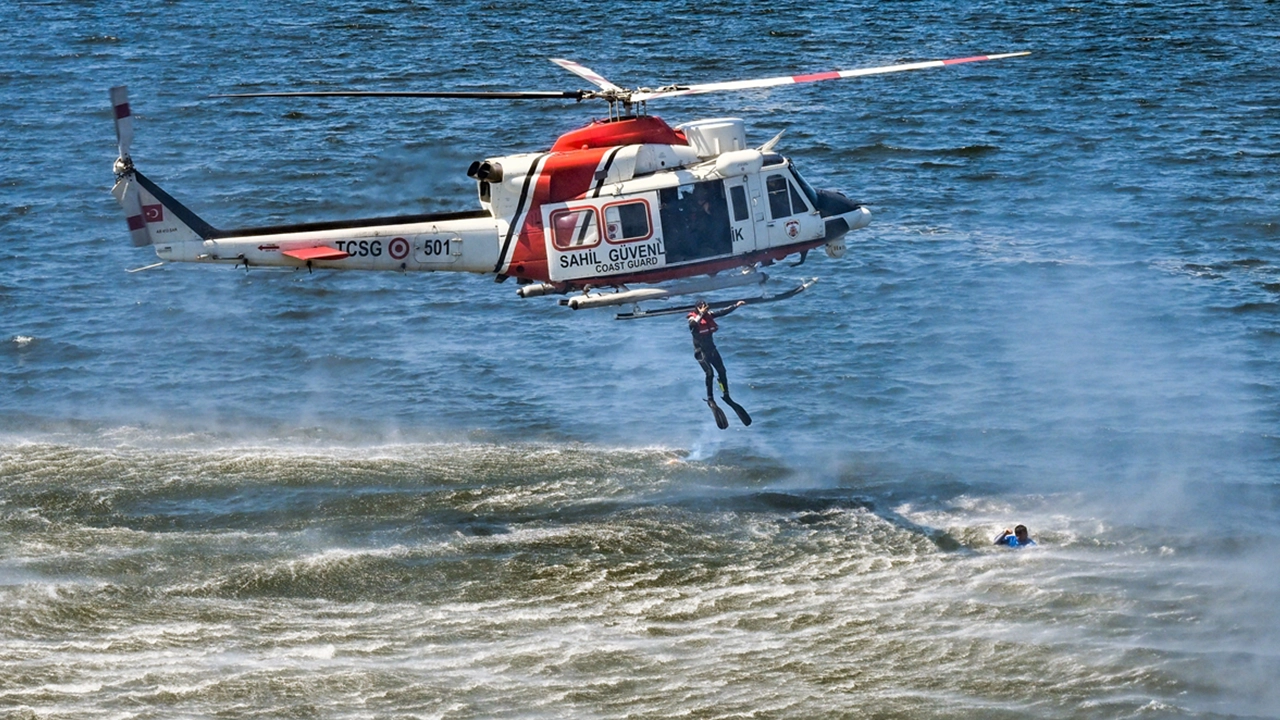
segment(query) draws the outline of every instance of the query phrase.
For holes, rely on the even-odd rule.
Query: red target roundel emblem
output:
[[[410,253],[410,243],[404,238],[400,237],[396,237],[389,242],[388,247],[389,254],[396,260],[402,260]]]

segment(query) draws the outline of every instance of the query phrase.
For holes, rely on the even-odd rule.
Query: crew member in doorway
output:
[[[705,300],[699,299],[695,305],[695,309],[688,314],[688,323],[695,350],[695,357],[704,371],[707,395],[706,401],[715,413],[717,424],[722,429],[727,428],[727,421],[715,402],[713,394],[713,385],[714,375],[718,374],[723,400],[731,406],[739,416],[744,425],[751,425],[751,418],[744,409],[730,398],[726,370],[713,338],[714,333],[719,329],[715,318],[725,316],[744,305],[746,301],[740,301],[713,311]]]

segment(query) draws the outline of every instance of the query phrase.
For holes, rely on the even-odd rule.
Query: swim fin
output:
[[[727,429],[729,424],[726,416],[722,409],[716,404],[713,398],[707,397],[706,402],[712,410],[714,414],[717,427],[721,429]]]
[[[752,419],[747,410],[730,398],[727,393],[722,395],[722,399],[732,408],[737,415],[744,426],[750,426],[752,423]]]

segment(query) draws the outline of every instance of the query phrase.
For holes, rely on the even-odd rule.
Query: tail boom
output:
[[[120,154],[114,165],[116,182],[111,191],[124,211],[133,245],[152,246],[163,261],[238,264],[264,266],[375,270],[446,270],[492,274],[498,259],[500,225],[487,210],[426,214],[231,230],[216,229],[136,169],[129,154],[133,136],[132,117],[125,86],[110,89]]]

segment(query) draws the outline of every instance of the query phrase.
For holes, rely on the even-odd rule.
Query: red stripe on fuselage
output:
[[[551,153],[543,164],[533,189],[530,205],[523,219],[514,219],[521,224],[516,246],[512,251],[506,274],[515,277],[538,281],[550,281],[542,210],[546,205],[560,203],[583,197],[591,190],[595,180],[595,173],[603,158],[613,148],[601,147]]]
[[[122,119],[131,115],[130,107],[128,103],[123,103],[114,107],[115,117],[117,119]]]
[[[973,56],[971,57],[961,58],[946,60],[942,61],[944,65],[950,65],[963,63],[977,61],[981,61],[989,59],[989,56]]]

